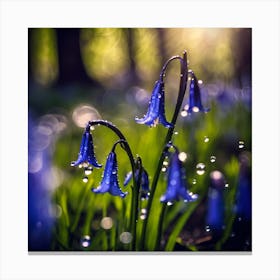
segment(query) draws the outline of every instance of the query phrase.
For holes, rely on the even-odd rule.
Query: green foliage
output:
[[[178,202],[165,208],[165,217],[162,227],[163,234],[159,248],[157,248],[158,229],[162,207],[160,196],[165,192],[166,184],[166,172],[161,172],[151,209],[149,221],[147,227],[146,247],[147,251],[162,250],[171,251],[176,250],[177,244],[183,250],[198,250],[195,242],[189,243],[181,237],[192,232],[198,227],[202,236],[204,232],[203,218],[197,213],[198,209],[204,205],[209,185],[209,174],[215,170],[221,171],[224,175],[228,185],[225,189],[225,230],[223,235],[216,245],[218,251],[229,236],[234,217],[233,210],[236,194],[237,179],[239,170],[238,155],[241,149],[238,148],[238,142],[241,138],[246,144],[246,148],[250,151],[251,133],[250,112],[244,104],[238,103],[229,110],[224,110],[221,104],[212,102],[210,113],[184,117],[180,116],[176,128],[177,134],[173,135],[174,144],[180,147],[180,151],[187,152],[187,159],[185,165],[189,190],[199,195],[199,201],[188,203]],[[53,238],[53,250],[115,251],[130,250],[132,244],[126,244],[120,241],[120,234],[128,230],[131,213],[131,197],[132,193],[131,184],[124,188],[122,184],[126,174],[130,170],[129,159],[121,148],[116,148],[119,166],[119,177],[121,188],[129,193],[126,198],[113,197],[108,194],[95,194],[91,192],[91,187],[97,187],[101,180],[102,170],[94,169],[87,183],[82,182],[83,170],[70,167],[70,162],[76,158],[82,130],[78,129],[58,139],[54,155],[54,164],[65,171],[65,180],[55,191],[53,197],[54,202],[61,207],[62,212],[56,223]],[[149,128],[135,124],[133,120],[120,121],[125,117],[125,111],[113,117],[111,121],[119,127],[129,142],[134,154],[139,154],[143,160],[143,166],[148,172],[151,180],[161,151],[166,131],[164,127]],[[96,154],[98,161],[104,164],[108,153],[115,139],[114,135],[101,127],[96,127],[93,133]],[[142,233],[143,221],[144,216],[141,210],[147,208],[147,201],[141,201],[139,207],[139,214],[136,230],[137,234],[136,249],[141,250],[139,241]],[[206,167],[204,175],[197,175],[195,166],[200,162],[204,163]],[[110,217],[112,221],[112,227],[102,228],[101,222],[104,217]],[[90,245],[84,248],[81,244],[81,239],[86,235],[90,236]],[[199,219],[196,224],[189,224],[189,220],[197,215]],[[216,157],[215,163],[210,161],[211,155]]]

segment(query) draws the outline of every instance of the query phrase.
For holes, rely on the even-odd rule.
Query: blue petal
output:
[[[87,131],[86,130],[83,134],[82,139],[80,146],[80,150],[78,155],[78,159],[70,165],[75,166],[76,166],[86,161],[87,157],[87,152],[86,154],[87,149],[88,137]]]
[[[115,152],[110,152],[107,158],[107,159],[103,176],[100,186],[95,189],[91,190],[95,193],[103,193],[108,192],[114,196],[118,196],[125,197],[127,193],[122,192],[119,186],[117,172],[117,161]]]
[[[201,94],[197,79],[196,78],[194,75],[193,76],[190,83],[189,96],[189,107],[187,111],[190,115],[193,112],[207,112],[210,110],[208,109],[204,109],[204,108],[201,101]]]
[[[88,150],[86,151],[88,152],[87,157],[87,161],[95,167],[97,168],[101,168],[102,166],[102,165],[98,163],[95,157],[94,152],[94,148],[92,136],[89,132]]]
[[[145,124],[151,126],[155,125],[156,122],[159,116],[160,108],[160,104],[162,96],[163,84],[164,86],[163,82],[157,81],[152,92],[151,99],[150,101],[148,110],[146,114],[143,118],[135,118],[135,121],[140,124]]]

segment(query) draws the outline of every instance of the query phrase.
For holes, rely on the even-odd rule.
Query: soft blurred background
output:
[[[162,247],[171,250],[213,250],[246,251],[251,250],[251,82],[252,62],[251,29],[243,28],[87,28],[33,28],[28,31],[28,58],[29,86],[28,90],[29,122],[28,161],[29,251],[62,250],[66,251],[79,250],[126,250],[131,238],[124,228],[129,215],[125,202],[121,198],[95,194],[90,191],[92,186],[97,187],[101,179],[102,171],[94,169],[91,175],[83,174],[83,170],[69,166],[72,160],[76,160],[83,129],[88,120],[103,119],[113,122],[125,135],[135,155],[139,154],[142,158],[144,166],[152,178],[167,129],[160,126],[152,129],[135,123],[134,118],[145,114],[153,86],[165,61],[173,55],[180,55],[187,49],[189,66],[199,79],[204,106],[211,109],[208,114],[179,115],[173,142],[180,149],[186,169],[189,189],[200,195],[200,200],[192,206],[179,202],[167,208]],[[166,110],[167,120],[171,119],[176,102],[179,82],[179,63],[172,63],[168,69],[166,77]],[[105,165],[106,157],[116,139],[113,133],[99,126],[93,131],[96,156],[99,162]],[[122,189],[129,192],[129,187],[123,188],[122,182],[130,169],[127,156],[118,149],[119,177]],[[158,201],[166,186],[166,172],[164,167],[154,199]],[[219,197],[219,211],[222,215],[209,220],[213,198]],[[158,210],[161,206],[159,202],[153,204],[151,224],[158,225]],[[148,241],[152,249],[157,227],[151,226]],[[141,205],[139,223],[145,219],[146,200]],[[213,181],[223,178],[222,188]],[[183,105],[188,104],[187,91]]]

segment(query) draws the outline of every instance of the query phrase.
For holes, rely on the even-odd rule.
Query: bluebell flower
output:
[[[191,76],[192,75],[190,83],[189,92],[189,104],[187,104],[184,108],[185,112],[186,110],[188,114],[190,114],[194,112],[207,112],[210,110],[204,108],[201,101],[201,94],[197,79],[193,72],[192,72]]]
[[[223,192],[225,184],[223,174],[219,171],[215,171],[211,172],[210,176],[211,180],[211,183],[209,187],[208,194],[207,212],[206,219],[206,223],[208,227],[212,230],[216,231],[220,231],[223,229],[224,223],[224,201]]]
[[[178,156],[179,154],[177,150],[171,155],[170,166],[168,170],[167,182],[168,180],[166,193],[161,197],[160,201],[164,203],[166,203],[176,201],[182,199],[186,202],[194,201],[198,198],[198,194],[192,194],[192,193],[188,191],[187,186],[185,171],[182,163],[179,159]]]
[[[170,123],[166,120],[165,113],[165,107],[164,109],[165,104],[164,85],[163,81],[159,80],[155,84],[154,88],[152,92],[151,99],[149,103],[149,107],[147,112],[145,116],[142,118],[135,118],[136,122],[140,124],[145,124],[149,126],[155,126],[159,123],[168,128],[173,127],[172,123]]]
[[[94,148],[92,136],[90,132],[90,126],[87,126],[83,135],[77,160],[71,163],[71,166],[76,166],[83,163],[88,163],[92,165],[97,168],[103,167],[102,166],[102,165],[98,163],[95,157],[94,150]]]
[[[252,212],[252,192],[251,175],[251,171],[249,163],[249,156],[245,153],[240,155],[240,167],[237,187],[236,206],[236,212],[237,216],[244,220],[250,221],[251,220]]]
[[[150,193],[149,184],[149,180],[147,171],[143,168],[142,171],[140,190],[141,195],[141,199],[148,199]],[[130,171],[126,176],[124,182],[124,186],[126,186],[132,178],[132,172]],[[138,168],[136,171],[136,180],[138,180],[139,172]]]
[[[95,189],[93,187],[92,191],[95,193],[104,193],[108,192],[112,195],[115,196],[119,196],[123,198],[126,196],[127,192],[125,193],[120,189],[118,179],[118,170],[116,153],[113,151],[111,151],[108,156],[107,159],[104,171],[102,180],[99,186]]]

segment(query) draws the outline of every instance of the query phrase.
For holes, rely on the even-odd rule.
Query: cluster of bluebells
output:
[[[175,149],[175,153],[170,153],[170,162],[168,172],[166,193],[161,197],[160,201],[163,203],[171,203],[182,199],[186,202],[195,201],[198,196],[188,191],[185,169],[178,156],[179,154],[178,150],[175,146],[171,145]],[[158,124],[162,124],[164,127],[173,129],[175,124],[167,121],[165,113],[165,94],[163,76],[162,74],[159,79],[155,84],[151,96],[147,113],[141,118],[136,117],[135,120],[138,124],[144,124],[151,127],[154,127]],[[97,188],[92,188],[93,193],[109,193],[114,196],[126,197],[127,193],[122,191],[119,184],[118,175],[118,166],[116,152],[114,151],[116,143],[112,150],[108,155],[101,183]],[[94,152],[94,148],[92,136],[90,132],[90,124],[88,124],[83,135],[77,160],[71,163],[72,166],[77,166],[82,164],[91,165],[96,168],[101,168],[102,166],[96,159]],[[187,112],[190,114],[194,112],[207,112],[210,110],[204,108],[201,101],[201,95],[198,81],[193,71],[188,71],[191,76],[189,90],[189,103],[185,106],[184,111],[187,107]],[[148,199],[150,194],[149,183],[149,176],[146,170],[142,168],[140,183],[140,193],[142,199]],[[123,186],[127,186],[133,175],[132,171],[127,174]],[[139,175],[139,169],[136,169],[135,174],[135,180],[138,181]]]

